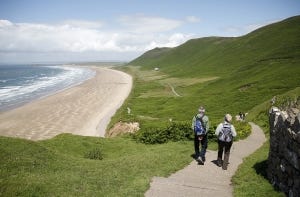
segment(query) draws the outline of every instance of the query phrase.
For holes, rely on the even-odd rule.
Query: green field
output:
[[[267,112],[270,106],[270,100],[274,95],[283,100],[287,97],[296,100],[300,95],[300,17],[298,16],[259,29],[244,36],[233,38],[211,37],[191,40],[175,48],[157,48],[147,52],[126,65],[117,68],[133,75],[134,83],[131,94],[112,119],[110,126],[119,121],[130,122],[134,121],[140,123],[140,134],[146,134],[150,131],[162,135],[170,121],[175,124],[184,125],[190,122],[200,105],[205,105],[211,124],[210,135],[214,132],[215,126],[222,120],[225,113],[230,113],[234,116],[240,112],[248,112],[247,121],[253,121],[263,127],[268,137]],[[166,176],[182,168],[192,161],[193,143],[186,138],[179,141],[171,139],[166,143],[156,144],[145,144],[135,141],[136,138],[129,135],[112,138],[103,138],[85,137],[63,134],[49,140],[35,142],[19,139],[0,137],[0,196],[142,196],[149,187],[151,178],[155,176]],[[269,183],[264,176],[266,167],[265,163],[268,153],[268,144],[265,145],[244,161],[233,179],[235,196],[282,196]],[[216,149],[214,139],[210,139],[209,148]],[[241,136],[246,125],[240,124],[238,131]],[[126,112],[129,106],[131,113]],[[160,68],[156,72],[153,68]]]
[[[127,115],[125,110],[118,118],[129,120],[134,120],[148,124],[152,123],[139,118],[141,116],[156,118],[162,121],[172,120],[189,120],[196,112],[200,104],[205,105],[212,120],[220,121],[225,113],[237,114],[241,111],[247,112],[257,105],[271,99],[274,95],[279,95],[294,89],[300,85],[300,36],[299,15],[279,23],[272,24],[241,37],[231,38],[210,37],[191,40],[175,48],[152,49],[133,61],[124,69],[135,77],[135,88],[125,107],[132,108],[132,115]],[[169,86],[173,86],[175,90],[180,96],[174,94]],[[157,67],[160,71],[153,71]]]
[[[189,142],[170,143],[159,145],[150,145],[138,144],[130,138],[113,138],[109,139],[90,137],[75,136],[68,134],[62,134],[50,140],[35,142],[25,140],[2,137],[0,137],[1,150],[0,155],[1,160],[0,165],[0,196],[142,196],[149,185],[151,177],[156,176],[165,176],[182,168],[191,160]]]

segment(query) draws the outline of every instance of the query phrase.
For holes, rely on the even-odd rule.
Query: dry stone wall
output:
[[[268,167],[267,172],[268,178],[273,185],[278,188],[282,191],[288,196],[293,197],[300,197],[300,112],[299,108],[290,108],[285,111],[281,111],[275,107],[271,107],[269,116],[270,126],[270,148],[268,162]]]

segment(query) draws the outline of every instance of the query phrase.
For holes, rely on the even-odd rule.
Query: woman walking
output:
[[[219,124],[215,132],[215,134],[218,138],[218,153],[217,164],[220,168],[221,167],[221,165],[223,170],[227,170],[228,163],[229,159],[230,151],[233,141],[233,137],[236,137],[237,134],[236,133],[235,127],[231,124],[232,118],[233,117],[229,114],[227,114],[226,113],[224,122]],[[222,163],[222,161],[223,151],[224,153],[224,159]]]

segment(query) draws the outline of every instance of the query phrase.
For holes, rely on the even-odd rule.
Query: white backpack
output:
[[[223,123],[223,126],[219,134],[218,140],[219,139],[220,141],[227,142],[231,142],[233,138],[231,130],[231,124],[229,123]]]

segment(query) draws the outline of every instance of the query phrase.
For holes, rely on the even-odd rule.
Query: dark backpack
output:
[[[205,135],[205,130],[203,126],[202,117],[201,118],[197,117],[197,114],[195,117],[196,119],[194,127],[194,133],[199,136],[201,135]]]
[[[233,138],[231,130],[231,124],[228,123],[226,124],[223,123],[223,126],[220,133],[219,134],[219,140],[225,142],[231,142]]]

